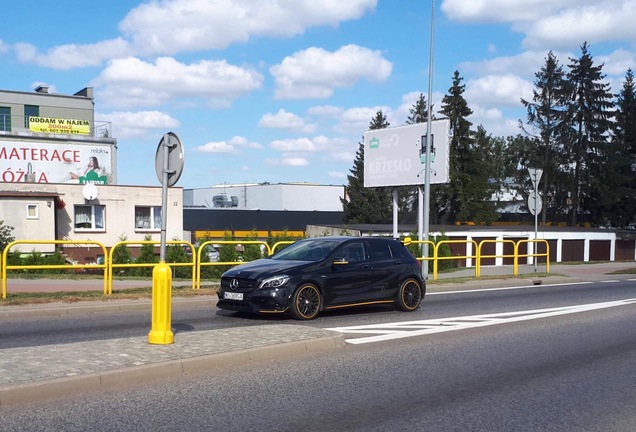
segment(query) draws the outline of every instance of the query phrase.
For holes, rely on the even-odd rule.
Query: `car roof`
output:
[[[302,239],[305,240],[327,240],[343,242],[351,240],[361,239],[367,241],[367,240],[374,241],[386,241],[402,243],[397,240],[391,237],[383,237],[361,236],[319,236],[317,237],[313,237]]]

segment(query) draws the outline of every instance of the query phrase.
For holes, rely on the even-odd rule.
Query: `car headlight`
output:
[[[284,285],[289,281],[290,277],[287,275],[276,275],[278,276],[271,277],[263,280],[259,286],[259,288],[276,288]]]

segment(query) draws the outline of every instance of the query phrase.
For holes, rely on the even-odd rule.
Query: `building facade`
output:
[[[155,187],[119,185],[117,179],[117,140],[113,137],[110,123],[95,121],[93,88],[86,88],[72,95],[51,94],[46,87],[38,87],[34,92],[0,91],[0,217],[5,224],[14,228],[12,235],[19,241],[68,241],[60,248],[69,259],[84,263],[97,261],[101,252],[96,248],[72,242],[94,241],[109,247],[121,240],[141,241],[148,237],[159,242],[161,234],[162,187]],[[183,188],[168,188],[167,240],[183,238]],[[45,244],[19,245],[21,252],[35,252],[49,253],[55,251],[55,243]],[[149,156],[149,164],[154,156],[154,150]]]
[[[250,210],[285,211],[313,211],[334,212],[342,211],[342,204],[340,200],[345,196],[345,187],[341,185],[321,185],[306,183],[280,183],[276,184],[264,183],[256,184],[226,185],[219,185],[207,188],[189,189],[184,189],[184,206],[198,208],[224,208]]]

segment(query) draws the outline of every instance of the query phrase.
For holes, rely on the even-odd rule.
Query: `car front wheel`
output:
[[[421,303],[423,297],[423,293],[421,285],[419,281],[413,278],[409,278],[401,284],[396,301],[396,305],[400,310],[409,312],[417,310]]]
[[[299,320],[310,320],[316,318],[321,308],[322,298],[320,292],[317,287],[311,284],[306,284],[300,286],[295,292],[293,296],[290,311],[292,317]]]

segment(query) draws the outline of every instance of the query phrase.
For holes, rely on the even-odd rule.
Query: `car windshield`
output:
[[[326,258],[341,242],[332,240],[320,239],[307,240],[299,241],[274,254],[270,259],[277,260],[287,260],[310,261],[320,261]]]

